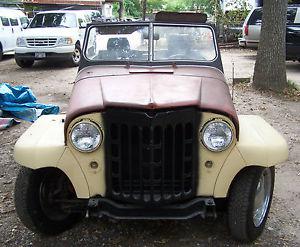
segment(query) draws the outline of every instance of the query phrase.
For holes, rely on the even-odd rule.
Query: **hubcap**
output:
[[[73,55],[73,60],[75,63],[79,63],[81,58],[80,50],[77,48],[75,48]]]
[[[265,218],[268,208],[270,202],[272,181],[270,168],[269,170],[268,168],[263,171],[263,172],[260,178],[256,189],[255,196],[253,212],[253,222],[255,226],[255,227],[259,227],[261,225]]]

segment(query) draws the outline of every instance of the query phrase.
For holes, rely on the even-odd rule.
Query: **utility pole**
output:
[[[145,22],[146,16],[147,4],[147,0],[142,0],[142,17]]]

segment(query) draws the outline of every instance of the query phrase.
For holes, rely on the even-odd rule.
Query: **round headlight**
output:
[[[203,129],[202,132],[202,139],[203,143],[209,150],[219,152],[224,150],[231,144],[232,140],[232,131],[230,126],[226,122],[219,120],[215,121],[212,121],[206,124]]]
[[[103,139],[103,135],[102,132],[99,127],[95,124],[91,122],[80,122],[75,125],[72,130],[70,135],[72,143],[76,149],[82,152],[91,152],[97,149],[101,144]]]

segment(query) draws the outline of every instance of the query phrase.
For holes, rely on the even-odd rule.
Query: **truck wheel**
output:
[[[15,60],[18,66],[22,68],[28,68],[32,67],[33,63],[34,65],[34,60],[29,59],[25,59],[15,58]]]
[[[3,50],[1,42],[0,45],[0,62],[3,58]]]
[[[72,55],[70,63],[71,63],[71,66],[75,67],[79,66],[79,65],[81,58],[81,50],[80,45],[77,44],[75,47],[75,49]]]
[[[55,169],[33,170],[28,168],[22,167],[16,180],[15,189],[15,203],[16,211],[20,219],[27,228],[37,233],[47,235],[55,235],[63,232],[71,228],[77,222],[84,217],[84,212],[80,213],[69,213],[62,209],[61,201],[63,200],[76,198],[76,197],[73,187],[67,177],[61,172]]]
[[[228,224],[232,236],[238,240],[246,242],[251,242],[258,238],[261,234],[264,228],[268,216],[273,194],[275,171],[274,167],[269,168],[255,167],[251,167],[242,172],[234,181],[229,194],[228,211]]]

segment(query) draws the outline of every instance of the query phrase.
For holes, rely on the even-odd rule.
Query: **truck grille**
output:
[[[57,41],[57,38],[28,38],[27,40],[26,38],[27,44],[30,47],[48,47],[55,46]]]
[[[166,204],[175,201],[185,200],[195,196],[197,187],[198,169],[198,147],[197,132],[199,124],[200,114],[196,109],[191,108],[183,109],[159,111],[147,111],[113,109],[109,109],[103,114],[105,126],[105,132],[106,136],[105,143],[106,167],[107,196],[115,200],[136,203],[153,205],[154,204]]]

